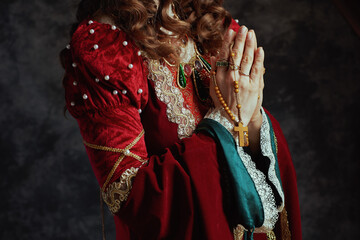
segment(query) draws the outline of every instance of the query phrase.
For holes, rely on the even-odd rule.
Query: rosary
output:
[[[239,103],[239,99],[240,98],[236,97],[237,105],[236,105],[238,112],[238,117],[239,121],[237,122],[235,117],[234,115],[225,101],[217,84],[216,79],[216,71],[212,70],[211,72],[211,76],[214,83],[215,88],[215,92],[220,102],[232,121],[234,121],[234,126],[233,130],[238,133],[238,138],[240,147],[249,146],[248,131],[248,127],[243,125],[243,123],[241,120],[241,116],[240,112],[241,108],[241,104]],[[233,64],[229,66],[229,62],[220,62],[220,61],[215,64],[218,66],[228,66],[233,70],[239,70],[239,67]],[[239,84],[238,80],[234,80],[234,90],[235,94],[239,94]],[[231,53],[232,61],[235,54],[236,53],[232,52]],[[234,74],[234,79],[236,79],[235,76]]]

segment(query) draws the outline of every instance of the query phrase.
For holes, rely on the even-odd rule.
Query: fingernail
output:
[[[263,55],[263,47],[259,47],[259,49],[258,53],[260,56]]]
[[[241,29],[241,33],[245,34],[244,33],[246,32],[247,28],[244,26],[242,26]]]
[[[247,37],[247,39],[251,40],[253,36],[253,35],[252,31],[249,31]]]

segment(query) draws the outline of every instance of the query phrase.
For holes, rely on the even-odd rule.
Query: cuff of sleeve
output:
[[[107,205],[112,214],[116,214],[120,209],[123,203],[127,200],[128,196],[129,195],[132,188],[132,184],[133,180],[137,174],[139,169],[147,162],[146,160],[140,167],[136,168],[132,167],[128,169],[125,170],[122,174],[119,180],[114,182],[107,187],[105,191],[102,191],[102,198]]]
[[[284,203],[284,195],[281,184],[280,175],[279,175],[276,151],[276,139],[270,121],[262,107],[261,111],[263,119],[260,131],[260,142],[261,152],[263,156],[268,158],[270,161],[269,167],[263,172],[258,169],[257,168],[255,163],[249,154],[244,151],[244,148],[239,146],[237,134],[233,131],[234,123],[227,118],[227,114],[223,108],[216,108],[209,110],[205,117],[218,122],[231,133],[236,143],[238,153],[243,163],[254,182],[258,191],[264,207],[265,217],[265,221],[264,225],[268,227],[274,226],[277,219],[277,212],[283,211]],[[270,186],[267,182],[267,179],[274,185],[276,190],[281,198],[281,202],[279,206],[276,205],[274,194]]]

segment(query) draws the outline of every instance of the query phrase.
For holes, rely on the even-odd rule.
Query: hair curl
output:
[[[124,31],[132,38],[139,48],[145,51],[151,58],[156,59],[171,57],[177,62],[179,54],[178,49],[169,43],[171,37],[163,33],[159,28],[162,27],[170,31],[176,36],[182,39],[189,37],[193,39],[203,47],[203,49],[211,54],[215,54],[221,46],[224,34],[231,22],[231,14],[222,7],[223,0],[159,0],[159,6],[157,6],[154,0],[81,0],[78,6],[76,16],[77,22],[73,24],[70,35],[72,35],[81,21],[87,18],[102,15],[110,17],[116,25],[120,27]],[[174,19],[167,14],[171,6],[173,6],[178,17]]]

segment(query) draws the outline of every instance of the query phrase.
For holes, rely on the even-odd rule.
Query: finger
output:
[[[240,67],[241,65],[241,72],[244,74],[249,75],[250,73],[251,67],[253,63],[255,46],[255,38],[256,38],[255,34],[253,30],[250,30],[247,35],[247,37],[245,43],[245,48],[243,56],[241,62]]]
[[[250,77],[253,82],[254,80],[256,85],[256,83],[260,84],[260,81],[263,74],[264,64],[264,52],[262,47],[259,47],[255,52],[254,61],[251,70]],[[259,87],[261,86],[259,85],[258,85]]]
[[[254,39],[255,43],[254,44],[254,54],[258,48],[257,43],[257,38],[254,30],[254,35],[255,33],[254,37],[255,35]]]
[[[240,61],[241,61],[245,45],[245,42],[248,30],[245,26],[241,26],[236,36],[235,42],[232,50],[235,54],[234,59],[234,64],[236,65],[240,65]]]
[[[224,39],[223,44],[218,57],[218,61],[228,61],[229,55],[229,50],[232,43],[236,35],[236,32],[231,29],[229,30],[228,30],[224,37]],[[220,72],[225,72],[227,68],[225,67],[219,67],[218,70]]]

